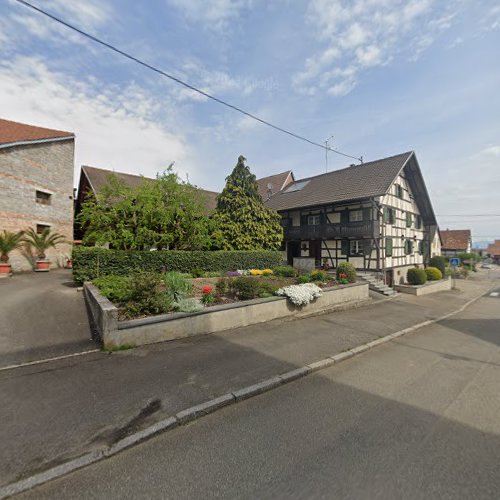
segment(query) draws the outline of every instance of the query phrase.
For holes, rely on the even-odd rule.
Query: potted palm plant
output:
[[[4,230],[2,234],[0,234],[0,277],[10,276],[11,272],[11,266],[9,263],[9,253],[17,248],[19,248],[22,243],[23,239],[23,231],[15,233]]]
[[[56,233],[51,233],[50,228],[45,228],[39,235],[34,229],[30,228],[25,233],[23,240],[26,244],[34,250],[37,256],[35,271],[50,271],[50,261],[46,259],[46,255],[45,252],[50,248],[55,248],[60,243],[64,242],[65,239],[63,235]]]

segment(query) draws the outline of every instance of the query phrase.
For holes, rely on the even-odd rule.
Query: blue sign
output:
[[[453,257],[455,258],[450,258],[449,262],[450,266],[454,267],[458,267],[460,264],[460,259],[457,257]]]

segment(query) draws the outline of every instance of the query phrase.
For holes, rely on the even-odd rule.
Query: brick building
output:
[[[46,227],[50,227],[51,231],[64,235],[69,242],[73,241],[73,187],[74,165],[74,133],[43,128],[0,119],[0,229],[15,232],[31,227],[40,232]],[[52,262],[52,267],[63,266],[71,251],[71,243],[61,243],[56,249],[50,249],[47,253],[47,258]],[[25,250],[11,252],[10,259],[13,270],[30,270],[33,264]]]

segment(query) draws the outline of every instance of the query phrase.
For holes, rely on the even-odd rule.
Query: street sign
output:
[[[455,258],[450,258],[449,263],[451,267],[458,267],[460,264],[460,259],[457,257],[453,257]]]

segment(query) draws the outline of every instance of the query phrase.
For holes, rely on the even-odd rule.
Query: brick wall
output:
[[[73,186],[74,164],[74,139],[13,147],[0,149],[0,230],[19,231],[29,227],[36,228],[37,224],[49,225],[52,231],[63,234],[69,242],[73,241]],[[63,243],[47,252],[47,257],[51,262],[53,267],[63,266],[71,251],[71,243]],[[16,250],[10,254],[10,261],[14,271],[33,269],[31,258],[25,250]],[[51,194],[49,206],[36,202],[36,190]]]

